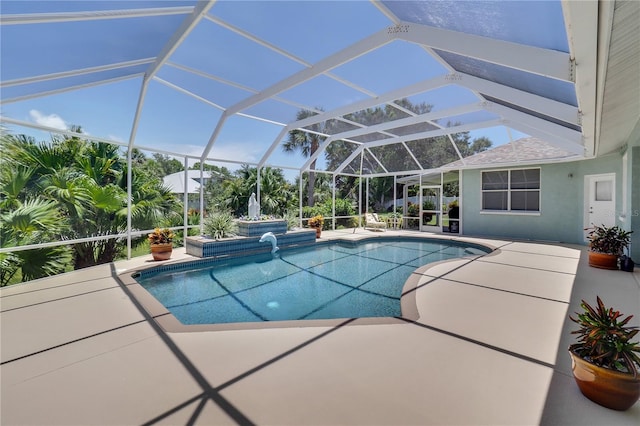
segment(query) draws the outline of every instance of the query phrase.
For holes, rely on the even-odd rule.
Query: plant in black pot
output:
[[[638,327],[628,325],[633,315],[622,318],[623,314],[611,308],[607,308],[599,297],[597,297],[597,307],[593,307],[583,300],[581,304],[583,313],[576,313],[577,318],[569,318],[581,327],[570,333],[578,335],[578,342],[569,346],[569,352],[571,356],[573,375],[580,390],[586,397],[603,406],[617,410],[627,410],[637,402],[640,396],[640,378],[637,373],[640,366],[640,349],[639,342],[631,342],[639,331]]]
[[[591,228],[587,228],[588,232],[589,248],[589,265],[592,266],[605,269],[618,269],[618,258],[622,256],[625,249],[630,245],[630,236],[633,231],[627,231],[617,226],[607,227],[603,225],[601,226],[595,226]]]

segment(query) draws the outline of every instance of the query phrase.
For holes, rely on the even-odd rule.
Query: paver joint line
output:
[[[117,274],[114,264],[111,264],[112,274],[113,279],[119,284],[122,290],[128,297],[172,353],[189,373],[202,389],[208,398],[218,405],[225,413],[239,424],[248,425],[254,424],[245,415],[218,392],[207,380],[196,367],[169,336],[164,331],[153,318],[141,305]]]

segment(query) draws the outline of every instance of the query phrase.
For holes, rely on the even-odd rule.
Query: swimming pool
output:
[[[135,276],[135,280],[161,303],[179,321],[184,325],[370,317],[392,317],[401,315],[401,298],[404,285],[415,270],[428,263],[468,256],[484,255],[491,250],[483,247],[444,240],[378,238],[359,242],[338,242],[319,244],[310,247],[284,250],[275,254],[264,254],[189,264],[146,270]]]

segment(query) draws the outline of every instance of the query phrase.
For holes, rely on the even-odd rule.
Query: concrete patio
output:
[[[578,309],[581,298],[592,302],[596,295],[626,314],[635,314],[634,325],[640,321],[640,272],[606,271],[588,267],[585,246],[457,237],[498,248],[494,253],[426,266],[413,273],[420,283],[415,298],[419,315],[416,321],[398,318],[387,324],[371,324],[365,319],[335,320],[334,325],[180,333],[167,333],[140,306],[118,274],[154,264],[149,256],[108,264],[1,289],[1,425],[269,424],[278,425],[446,425],[588,425],[639,425],[640,403],[623,413],[600,407],[581,395],[571,376],[571,365],[566,350],[573,337],[568,332],[576,327],[567,317]],[[433,236],[428,234],[403,231],[374,232],[361,230],[323,232],[323,239],[400,235]],[[175,250],[171,263],[187,257],[183,250]]]

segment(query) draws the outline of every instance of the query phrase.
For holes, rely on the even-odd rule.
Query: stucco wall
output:
[[[568,163],[531,166],[526,167],[541,167],[541,193],[540,214],[481,213],[481,170],[464,170],[462,180],[463,202],[462,200],[463,229],[464,235],[490,236],[584,244],[583,234],[584,200],[584,176],[591,174],[616,173],[616,210],[620,212],[622,188],[621,175],[622,159],[620,155],[616,154],[596,159]]]
[[[631,240],[631,257],[638,265],[640,268],[640,146],[631,148],[629,162],[631,163],[631,167],[629,167],[631,184],[630,197],[630,211],[628,216],[630,217],[630,228],[633,232]]]

